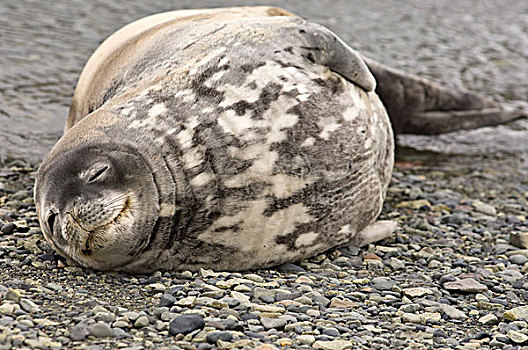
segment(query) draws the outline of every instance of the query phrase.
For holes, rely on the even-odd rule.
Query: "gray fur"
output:
[[[393,223],[374,223],[381,210],[393,167],[393,136],[390,122],[384,107],[374,91],[375,81],[360,56],[327,29],[295,17],[284,10],[266,7],[177,11],[148,17],[123,28],[104,42],[89,60],[80,77],[68,116],[65,134],[42,163],[37,176],[35,196],[39,216],[45,237],[59,253],[84,266],[104,270],[147,271],[206,268],[236,270],[260,268],[302,259],[346,243],[368,244],[387,236],[396,228]],[[391,81],[380,80],[386,88]]]

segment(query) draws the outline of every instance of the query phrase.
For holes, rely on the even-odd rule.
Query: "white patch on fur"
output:
[[[298,248],[305,246],[312,246],[313,244],[319,236],[320,235],[312,231],[310,232],[299,235],[295,242],[295,246]]]
[[[191,89],[183,89],[185,90],[180,90],[175,93],[174,96],[174,97],[179,98],[181,98],[183,102],[193,102],[196,96],[195,95],[194,91]]]
[[[342,115],[344,120],[349,121],[351,121],[359,117],[359,115],[360,111],[358,107],[354,106],[349,106],[343,113]]]
[[[182,149],[183,150],[190,149],[193,145],[193,141],[192,139],[194,135],[194,128],[199,125],[198,117],[194,116],[195,117],[191,117],[187,123],[184,123],[185,129],[179,132],[176,136],[179,142]]]
[[[193,147],[187,150],[182,156],[182,160],[184,169],[190,169],[198,166],[204,162],[204,156],[205,146],[202,145],[200,146]]]
[[[305,139],[301,145],[301,147],[310,147],[314,145],[316,140],[314,137],[309,137]]]
[[[174,204],[166,203],[161,203],[160,210],[158,214],[159,217],[173,217],[175,213],[176,209],[175,205]]]
[[[319,135],[319,137],[324,138],[322,139],[328,140],[330,136],[330,133],[336,131],[341,125],[341,124],[333,122],[332,123],[325,125],[323,129]]]
[[[237,252],[241,252],[243,256],[250,258],[254,262],[263,262],[274,259],[278,256],[285,257],[290,257],[298,256],[298,252],[289,251],[287,245],[275,243],[277,238],[293,232],[299,224],[312,222],[314,218],[308,214],[307,210],[301,203],[293,204],[288,207],[278,211],[269,216],[263,214],[267,208],[269,203],[265,198],[253,201],[247,202],[247,206],[242,210],[233,216],[223,216],[219,218],[204,232],[199,235],[198,239],[211,244],[222,244],[233,249]],[[226,230],[215,232],[218,228],[230,227],[228,226],[238,225],[238,231]],[[248,253],[252,255],[247,256]]]
[[[167,111],[167,109],[164,103],[159,103],[155,104],[149,109],[148,114],[149,118],[155,118],[163,114]]]
[[[341,227],[339,232],[337,233],[342,234],[350,234],[352,232],[351,229],[350,224],[346,224],[348,225],[345,225]]]
[[[220,67],[229,63],[229,59],[227,56],[223,58],[219,61],[218,66]]]
[[[190,182],[191,186],[195,187],[199,187],[202,186],[211,181],[215,178],[214,177],[212,174],[208,173],[201,173],[199,174],[190,180]]]

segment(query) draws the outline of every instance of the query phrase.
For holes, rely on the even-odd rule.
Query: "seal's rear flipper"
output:
[[[379,220],[369,225],[356,235],[348,244],[352,246],[359,247],[365,246],[376,242],[391,236],[397,227],[397,223],[395,221],[385,220]]]
[[[405,126],[403,131],[398,131],[401,133],[424,134],[430,135],[439,134],[465,129],[473,129],[479,127],[496,125],[522,117],[526,115],[523,111],[514,109],[490,108],[485,109],[458,111],[435,111],[427,112],[409,113]]]
[[[362,57],[375,77],[377,82],[376,91],[386,108],[396,133],[430,134],[439,134],[464,129],[474,129],[480,127],[499,124],[519,118],[527,114],[521,110],[502,108],[494,102],[480,95],[474,93],[461,91],[445,87],[420,77],[390,68],[370,59]]]

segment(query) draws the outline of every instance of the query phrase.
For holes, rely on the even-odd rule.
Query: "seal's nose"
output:
[[[51,211],[47,213],[49,214],[48,215],[46,221],[46,223],[51,234],[52,232],[53,234],[54,230],[55,221],[57,214]]]

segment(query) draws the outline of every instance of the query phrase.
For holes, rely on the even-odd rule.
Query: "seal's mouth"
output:
[[[104,233],[108,231],[113,225],[119,225],[123,218],[125,218],[130,213],[131,207],[132,202],[130,196],[126,196],[126,197],[122,204],[120,209],[115,216],[105,223],[93,229],[89,230],[83,229],[81,225],[75,220],[76,224],[88,234],[81,246],[84,247],[80,251],[80,253],[86,256],[90,256],[93,255],[94,248],[102,249],[101,241],[104,241]]]

